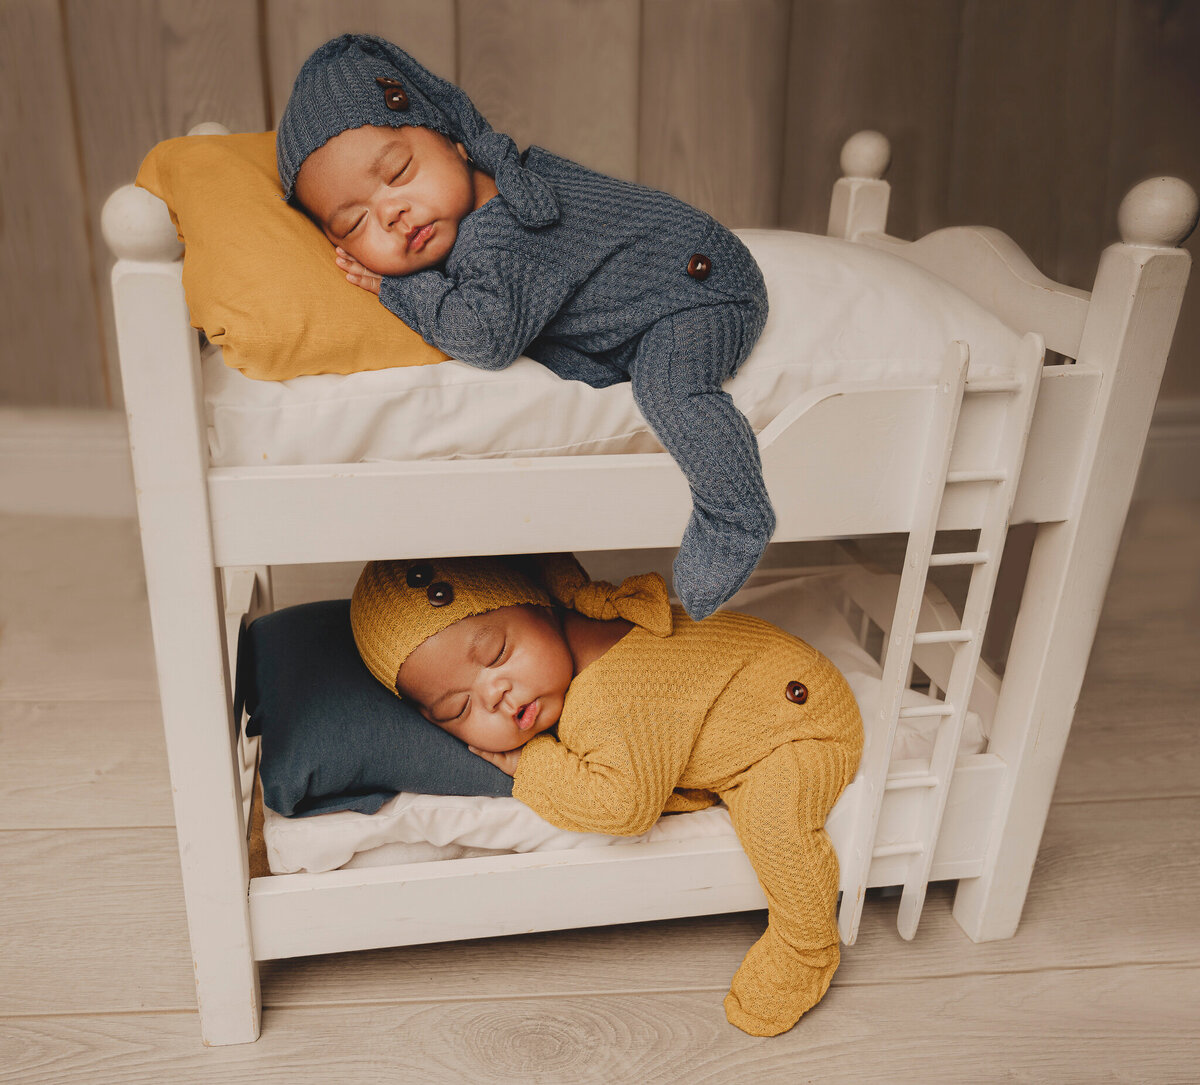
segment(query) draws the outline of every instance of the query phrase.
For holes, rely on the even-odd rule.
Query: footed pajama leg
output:
[[[695,619],[705,618],[737,591],[755,568],[774,531],[775,517],[764,483],[757,441],[749,423],[720,386],[738,368],[757,338],[766,312],[755,307],[728,304],[683,311],[662,319],[643,335],[630,368],[633,394],[640,411],[683,472],[690,488],[694,508],[674,563],[674,587],[687,612]]]
[[[769,910],[767,931],[749,950],[734,977],[724,1005],[730,1022],[753,1036],[772,1036],[787,1030],[824,995],[841,958],[835,912],[838,877],[838,861],[823,826],[828,812],[858,764],[855,750],[829,739],[786,743],[749,768],[723,796],[744,849],[766,894]]]

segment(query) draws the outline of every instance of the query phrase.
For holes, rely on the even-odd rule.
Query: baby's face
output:
[[[476,207],[476,187],[465,149],[439,133],[420,127],[395,128],[367,126],[341,132],[307,157],[297,175],[296,194],[330,239],[370,270],[380,275],[406,275],[442,264],[452,249],[460,221]]]
[[[574,671],[573,659],[556,617],[547,607],[511,606],[458,621],[420,644],[400,667],[397,685],[402,695],[414,701],[426,718],[470,745],[493,753],[514,750],[558,722]]]

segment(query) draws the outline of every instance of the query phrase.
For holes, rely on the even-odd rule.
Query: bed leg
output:
[[[203,1041],[210,1046],[255,1041],[261,1024],[258,973],[250,934],[248,860],[220,587],[214,557],[207,494],[207,455],[197,336],[190,325],[177,265],[114,245],[121,257],[113,272],[114,302],[152,628],[190,940]],[[111,221],[131,197],[122,189],[123,198],[105,209]],[[168,218],[157,232],[174,234]],[[146,202],[134,194],[135,211]]]
[[[1075,538],[1069,522],[1042,525],[1038,531],[988,749],[1000,756],[1009,767],[990,835],[983,876],[959,881],[952,914],[969,938],[977,942],[1004,939],[1014,936],[1024,905],[1098,618],[1112,560],[1092,564],[1087,584],[1071,576],[1071,551]]]
[[[1189,253],[1177,247],[1196,223],[1196,196],[1180,182],[1163,179],[1144,182],[1127,195],[1118,216],[1124,242],[1110,246],[1102,255],[1077,362],[1104,373],[1083,462],[1089,465],[1078,480],[1074,509],[1066,520],[1039,526],[988,748],[1009,767],[992,823],[982,876],[959,882],[953,915],[972,940],[984,941],[1011,937],[1018,925],[1125,520],[1190,266]]]

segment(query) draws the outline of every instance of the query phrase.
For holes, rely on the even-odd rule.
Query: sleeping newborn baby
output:
[[[532,559],[466,558],[432,561],[367,563],[351,601],[351,627],[363,662],[383,685],[413,702],[425,717],[513,776],[513,795],[555,826],[574,831],[634,835],[646,832],[663,812],[700,809],[722,798],[770,905],[767,930],[745,955],[724,1002],[728,1020],[750,1034],[768,1037],[787,1030],[824,995],[840,959],[835,913],[839,866],[823,824],[856,769],[864,740],[858,707],[844,678],[823,654],[760,618],[725,611],[697,623],[669,604],[665,584],[656,573],[629,578],[619,587],[590,579],[572,556],[561,554]]]
[[[520,155],[510,137],[494,131],[459,88],[433,75],[396,46],[374,36],[346,35],[324,44],[302,66],[278,130],[276,155],[285,197],[305,210],[336,247],[336,258],[352,283],[375,292],[390,311],[447,354],[483,369],[503,369],[524,353],[562,377],[601,387],[628,380],[640,411],[687,478],[694,506],[674,564],[675,589],[691,617],[703,618],[727,600],[753,571],[774,530],[775,516],[764,483],[755,434],[722,387],[748,356],[767,319],[767,297],[761,272],[744,244],[711,217],[664,193],[604,176],[534,146]]]

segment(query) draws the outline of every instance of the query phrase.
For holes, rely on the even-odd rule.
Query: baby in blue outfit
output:
[[[502,369],[525,353],[562,377],[601,387],[629,380],[637,406],[689,482],[694,508],[674,564],[675,589],[690,616],[703,619],[729,598],[753,571],[774,530],[775,517],[765,488],[755,435],[722,386],[748,356],[766,321],[767,297],[761,273],[745,245],[710,216],[664,193],[604,176],[534,146],[521,155],[510,137],[494,131],[459,88],[433,75],[396,46],[368,35],[346,35],[324,44],[302,65],[277,133],[278,166],[286,198],[303,208],[337,247],[336,258],[352,283],[375,292],[390,311],[447,354],[483,369]]]

